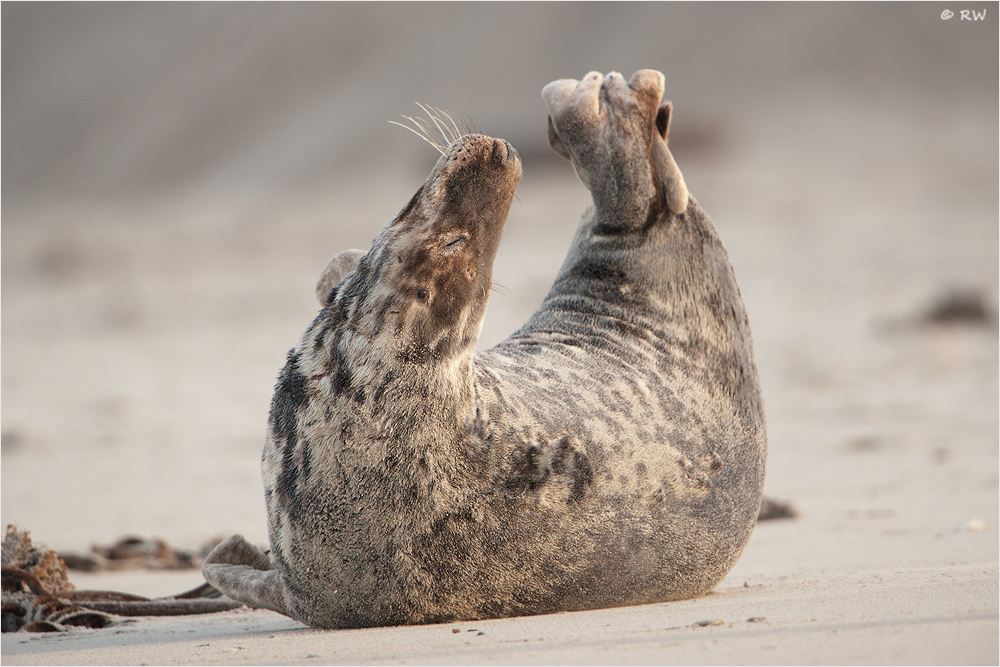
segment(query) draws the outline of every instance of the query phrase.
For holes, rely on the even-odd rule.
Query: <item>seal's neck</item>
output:
[[[363,416],[373,429],[395,439],[407,440],[430,430],[436,433],[462,431],[474,416],[473,345],[453,350],[447,356],[437,357],[428,354],[427,350],[405,345],[389,331],[369,332],[348,329],[344,331],[332,351],[331,366],[343,370],[344,379],[351,387],[346,393],[356,405],[353,414]]]

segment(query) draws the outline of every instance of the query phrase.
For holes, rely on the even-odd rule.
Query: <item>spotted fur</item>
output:
[[[276,386],[262,466],[270,529],[270,557],[236,535],[217,547],[204,563],[205,578],[231,597],[281,612],[313,626],[336,628],[478,619],[694,598],[722,580],[746,545],[759,507],[766,449],[763,411],[746,313],[725,251],[709,219],[688,192],[667,148],[661,74],[644,69],[627,82],[615,73],[555,82],[542,91],[550,112],[550,142],[570,160],[595,199],[547,298],[522,329],[484,355],[473,352],[490,291],[493,259],[521,170],[519,158],[506,142],[475,134],[461,135],[448,146],[425,184],[362,256],[355,255],[341,279],[320,295],[325,305],[290,356]]]

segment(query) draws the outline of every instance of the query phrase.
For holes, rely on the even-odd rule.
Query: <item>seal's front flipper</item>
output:
[[[258,548],[245,540],[242,535],[233,535],[215,547],[206,558],[202,567],[202,573],[206,580],[226,596],[254,607],[269,609],[290,616],[285,587],[279,571],[275,569],[267,555]]]
[[[334,256],[324,269],[316,286],[316,295],[320,304],[325,306],[336,286],[350,273],[355,269],[361,258],[365,256],[365,251],[354,249],[350,249],[341,252]]]

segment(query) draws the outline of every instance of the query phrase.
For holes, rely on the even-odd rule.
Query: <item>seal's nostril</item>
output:
[[[507,160],[509,151],[508,150],[509,144],[504,140],[494,140],[494,143],[492,153],[492,157],[495,162],[502,164]]]
[[[508,141],[501,139],[495,140],[491,156],[495,163],[500,164],[505,164],[511,161],[517,156],[517,152]]]

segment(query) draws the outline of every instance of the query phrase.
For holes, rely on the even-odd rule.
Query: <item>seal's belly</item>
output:
[[[724,488],[729,480],[726,468],[739,469],[761,457],[760,435],[752,422],[737,428],[746,412],[736,402],[714,395],[710,381],[677,363],[659,364],[655,353],[639,350],[630,355],[604,355],[560,342],[535,341],[499,347],[477,361],[481,399],[489,408],[489,421],[506,429],[506,438],[514,450],[568,437],[589,457],[594,480],[602,495],[619,495],[651,499],[667,494],[694,504],[713,488]]]
[[[295,599],[308,601],[298,614],[334,613],[308,622],[333,627],[472,619],[669,600],[699,595],[718,583],[739,556],[752,529],[763,478],[763,430],[734,399],[714,395],[705,374],[673,357],[670,350],[632,341],[627,349],[603,349],[565,337],[537,335],[502,345],[475,359],[477,420],[461,442],[414,437],[404,447],[363,428],[359,411],[350,421],[338,410],[309,410],[293,451],[290,442],[275,438],[265,448],[264,475],[275,491],[267,493],[273,555]],[[281,479],[290,480],[289,463],[295,470],[294,502],[282,501]]]
[[[365,465],[357,446],[345,447],[331,441],[310,445],[312,481],[300,491],[301,507],[293,521],[270,495],[271,547],[295,598],[313,601],[299,613],[336,610],[336,618],[314,618],[311,623],[339,627],[481,618],[641,603],[688,597],[712,588],[730,568],[748,538],[757,499],[738,498],[729,472],[743,466],[741,447],[719,431],[705,415],[693,413],[677,390],[698,391],[696,385],[667,387],[665,377],[626,373],[627,369],[563,360],[558,364],[530,362],[530,351],[510,349],[477,360],[484,430],[471,436],[462,458],[436,459],[434,453],[385,465],[391,452],[378,443],[362,455],[382,465]]]

